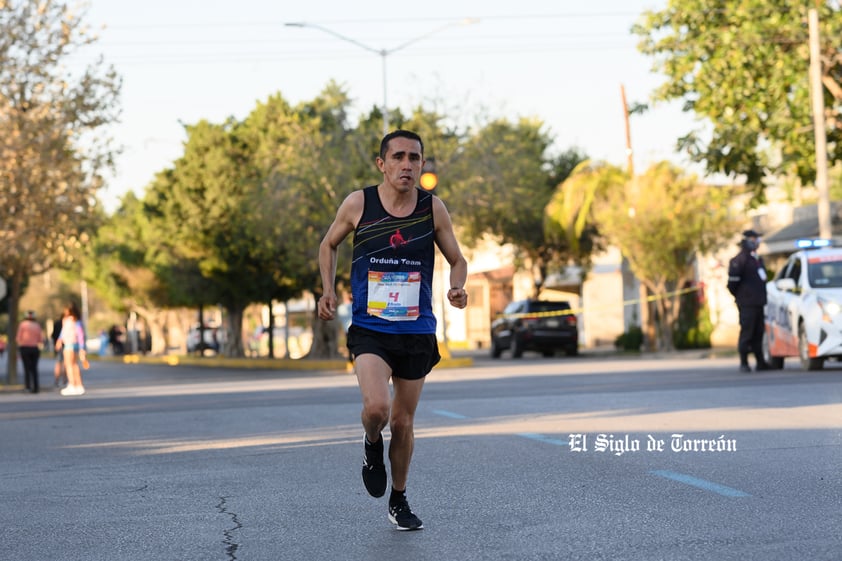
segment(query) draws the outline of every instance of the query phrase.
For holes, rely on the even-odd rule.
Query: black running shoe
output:
[[[388,516],[389,520],[395,525],[397,530],[405,531],[412,530],[418,530],[423,529],[423,523],[411,510],[405,498],[393,504],[390,504]]]
[[[379,498],[383,496],[387,488],[387,476],[383,458],[384,452],[384,445],[382,435],[376,444],[369,444],[364,435],[364,463],[362,467],[362,477],[366,489],[371,496]]]

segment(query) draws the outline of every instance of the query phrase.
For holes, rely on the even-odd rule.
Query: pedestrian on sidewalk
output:
[[[79,396],[84,394],[85,390],[82,380],[80,361],[87,368],[87,360],[85,344],[85,334],[78,308],[75,304],[69,304],[64,311],[61,329],[57,343],[57,349],[62,351],[65,368],[68,381],[68,385],[60,391],[62,396]]]
[[[323,294],[318,302],[318,315],[323,321],[336,318],[337,300],[335,285],[338,246],[353,232],[353,260],[351,264],[352,321],[346,338],[363,400],[361,418],[364,429],[363,483],[371,496],[380,497],[386,493],[387,482],[382,431],[389,424],[391,437],[388,454],[392,479],[388,518],[400,530],[423,529],[422,521],[411,511],[406,496],[407,482],[414,444],[414,417],[426,376],[440,359],[436,337],[436,320],[432,308],[432,283],[436,245],[450,265],[450,289],[446,295],[452,306],[463,309],[467,304],[466,282],[467,264],[455,237],[450,216],[444,204],[438,197],[416,186],[424,163],[423,142],[416,133],[397,129],[382,139],[376,164],[383,176],[382,183],[352,192],[342,203],[320,246],[319,257]],[[395,396],[390,396],[390,379]]]
[[[35,312],[30,310],[26,312],[24,319],[20,323],[16,335],[16,340],[24,370],[25,378],[25,387],[27,392],[34,393],[39,393],[39,376],[38,367],[40,355],[40,347],[44,341],[44,336],[42,328],[36,319]]]

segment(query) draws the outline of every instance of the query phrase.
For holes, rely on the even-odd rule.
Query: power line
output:
[[[145,52],[137,55],[125,54],[113,54],[106,57],[106,62],[110,64],[152,64],[161,65],[192,63],[214,63],[289,62],[352,60],[361,60],[369,58],[364,54],[351,53],[347,51],[335,51],[314,53],[288,52],[268,52],[264,50],[258,51],[179,53],[166,52],[154,53]],[[502,45],[494,47],[479,47],[463,49],[456,52],[449,49],[427,49],[420,51],[401,53],[402,58],[424,58],[442,56],[450,58],[534,54],[548,54],[564,52],[599,51],[624,50],[633,49],[634,45],[615,43],[606,43],[591,45],[575,44],[565,45]]]
[[[442,17],[413,18],[412,23],[439,23],[468,18],[484,21],[544,20],[553,19],[580,19],[584,18],[627,17],[640,16],[638,12],[578,12],[576,13],[526,14],[506,15],[474,15],[459,17],[454,16]],[[176,28],[209,28],[232,27],[283,27],[284,21],[251,21],[235,22],[227,21],[225,22],[190,23],[185,22],[181,23],[121,24],[109,25],[108,29],[128,30],[133,29]],[[362,19],[319,20],[311,22],[320,25],[343,25],[358,24],[362,25],[379,24],[406,23],[406,18],[370,18]]]
[[[206,45],[218,47],[225,45],[238,46],[250,46],[266,42],[247,40],[242,42],[222,43],[146,43],[136,46],[174,46],[180,48],[153,50],[147,48],[137,54],[126,52],[111,52],[106,55],[106,62],[113,64],[173,64],[213,62],[219,63],[282,62],[333,60],[361,60],[367,58],[366,54],[331,45],[324,49],[303,51],[299,48],[284,50],[284,42],[274,43],[281,49],[207,50]],[[446,45],[440,40],[434,46],[419,50],[408,50],[400,54],[401,58],[424,58],[444,56],[455,58],[510,55],[566,53],[570,52],[595,51],[637,50],[637,36],[606,36],[590,41],[593,37],[574,36],[566,37],[530,37],[530,42],[524,42],[521,36],[510,36],[511,43],[502,41],[481,43],[475,40],[459,39]],[[743,40],[729,44],[749,48],[753,45],[764,44],[790,45],[805,42],[806,38],[794,38],[758,39],[750,41]],[[89,60],[94,57],[80,55],[70,60]],[[192,47],[201,48],[200,53],[179,47]]]
[[[335,45],[335,41],[318,36],[295,38],[281,34],[282,23],[265,21],[212,23],[161,23],[109,26],[108,30],[191,29],[214,29],[214,38],[184,39],[184,32],[177,38],[156,39],[148,34],[142,36],[149,39],[127,40],[126,34],[119,34],[120,40],[100,40],[89,48],[105,54],[109,64],[128,64],[247,63],[362,59],[364,55],[351,52]],[[588,33],[580,23],[574,30],[532,33],[509,33],[460,36],[445,35],[420,51],[410,49],[401,52],[401,57],[465,57],[561,53],[591,51],[637,50],[638,44],[643,38],[631,33],[629,29],[607,31],[604,26],[594,33]],[[537,20],[627,18],[642,15],[637,12],[585,12],[479,16],[480,21],[526,21]],[[242,37],[222,38],[218,28],[264,27],[278,32],[265,39],[256,38],[254,32]],[[329,25],[346,25],[387,24],[406,21],[402,18],[329,19],[318,23]],[[738,45],[749,48],[757,44],[796,44],[802,42],[800,37],[778,37],[757,37],[748,41],[741,39]],[[413,23],[454,21],[454,17],[414,18]],[[380,40],[386,44],[401,40],[404,35],[394,35],[392,40],[379,34]],[[254,45],[262,45],[271,49],[254,50]],[[133,48],[141,50],[138,54],[127,52]],[[716,8],[711,13],[724,11]],[[284,48],[293,45],[293,51]],[[202,52],[190,52],[199,48]],[[85,58],[80,54],[77,60]]]
[[[336,42],[316,36],[317,38],[296,39],[291,37],[259,39],[255,38],[245,39],[227,39],[219,40],[213,39],[191,40],[184,39],[164,40],[113,41],[103,40],[96,43],[101,47],[148,46],[161,46],[165,45],[182,46],[196,46],[209,45],[220,46],[224,45],[275,44],[292,44],[299,46],[304,43],[313,44],[327,44]],[[436,40],[437,43],[447,42],[468,43],[473,43],[484,40],[505,40],[520,41],[524,39],[612,39],[618,37],[629,37],[629,33],[565,33],[561,36],[556,32],[555,34],[515,34],[473,35],[469,38],[463,37],[446,37]]]

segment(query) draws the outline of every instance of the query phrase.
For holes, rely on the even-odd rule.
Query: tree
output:
[[[316,291],[319,282],[317,246],[339,203],[350,191],[360,185],[361,155],[366,152],[354,139],[347,123],[348,95],[332,83],[315,100],[293,107],[277,94],[260,103],[242,122],[232,118],[220,125],[204,121],[186,127],[187,137],[183,154],[170,169],[160,172],[145,194],[144,204],[157,238],[145,258],[167,290],[169,304],[201,306],[218,303],[225,308],[229,336],[224,351],[228,356],[242,356],[242,312],[248,304],[293,298],[307,291]],[[315,345],[315,353],[338,354],[335,334],[332,347]],[[316,328],[315,341],[323,341]]]
[[[377,137],[357,134],[350,124],[348,114],[350,99],[346,92],[331,82],[320,95],[313,100],[292,107],[278,104],[275,97],[257,108],[246,121],[247,125],[262,130],[259,135],[257,165],[265,175],[267,208],[276,208],[275,221],[281,228],[280,235],[273,240],[274,244],[283,248],[284,260],[279,264],[289,282],[287,297],[297,296],[306,291],[316,295],[322,290],[318,262],[318,246],[340,203],[351,192],[374,179],[373,157],[377,149]],[[338,324],[322,322],[313,312],[313,344],[306,358],[328,358],[340,356],[337,342]],[[338,272],[337,283],[347,283],[348,273]],[[368,127],[371,121],[363,120],[360,125]]]
[[[546,237],[543,226],[545,209],[559,183],[583,156],[574,150],[556,159],[550,157],[549,150],[552,140],[541,122],[533,119],[522,119],[516,124],[503,120],[493,121],[464,141],[453,165],[454,187],[449,196],[455,221],[459,224],[461,236],[469,247],[488,233],[501,243],[514,245],[522,262],[531,269],[539,284],[546,276],[549,266],[562,267],[569,259],[569,249]]]
[[[177,160],[171,172],[159,175],[147,197],[147,205],[154,210],[155,222],[173,243],[162,244],[164,262],[170,265],[179,260],[181,265],[169,271],[170,279],[188,279],[187,287],[203,289],[199,292],[180,293],[186,303],[200,307],[217,303],[225,307],[228,332],[223,352],[230,357],[244,355],[241,330],[243,309],[258,299],[273,277],[267,269],[273,266],[262,251],[267,245],[260,236],[258,224],[263,215],[260,210],[262,203],[250,159],[249,147],[237,135],[238,122],[230,120],[220,126],[204,121],[186,127],[188,137],[182,157]]]
[[[125,313],[133,311],[145,319],[150,331],[152,342],[151,353],[163,354],[167,347],[164,335],[164,308],[173,301],[170,287],[164,282],[165,276],[159,275],[155,268],[157,253],[163,245],[159,228],[155,227],[144,212],[144,206],[134,193],[130,192],[123,197],[119,208],[101,224],[91,242],[84,248],[86,265],[84,269],[85,279],[109,305],[113,310]]]
[[[206,306],[217,303],[212,280],[203,275],[200,265],[200,258],[191,244],[195,243],[191,234],[191,224],[183,224],[172,219],[171,213],[177,213],[179,195],[172,187],[176,184],[175,167],[159,171],[147,187],[142,203],[142,217],[138,217],[138,225],[144,229],[142,263],[152,271],[161,288],[156,294],[160,306],[166,308],[191,307],[197,308],[200,332],[204,326],[203,310]],[[130,261],[124,263],[130,271],[138,266]],[[200,345],[204,342],[204,332],[199,337]],[[182,241],[183,235],[187,237],[187,244]],[[130,248],[127,256],[131,257],[133,252]]]
[[[653,69],[666,75],[667,81],[652,94],[655,101],[684,100],[684,111],[693,113],[706,122],[708,129],[692,131],[678,141],[679,149],[686,151],[694,161],[704,162],[709,171],[743,176],[760,193],[762,179],[768,174],[797,174],[805,183],[815,178],[815,147],[808,78],[809,56],[807,25],[807,12],[812,4],[798,0],[742,0],[731,2],[704,0],[672,0],[665,10],[645,12],[633,31],[641,38],[639,50],[655,58]],[[831,163],[842,158],[842,56],[838,48],[838,39],[842,34],[842,11],[831,3],[816,2],[820,15],[824,92],[828,132],[829,159]]]
[[[620,188],[628,182],[628,174],[619,168],[611,165],[594,163],[589,160],[584,160],[573,169],[552,196],[546,208],[545,233],[548,239],[569,248],[571,259],[587,268],[592,252],[604,248],[594,213],[595,201],[606,196],[611,191]]]
[[[114,150],[106,133],[108,125],[117,119],[120,81],[115,72],[99,59],[76,75],[67,70],[66,60],[96,40],[83,25],[83,13],[74,13],[64,2],[23,0],[13,2],[0,2],[0,249],[0,276],[6,279],[9,287],[9,326],[8,383],[16,383],[17,350],[12,334],[17,330],[18,302],[28,278],[70,260],[72,246],[84,244],[99,216],[96,193],[102,184],[102,172],[112,161]]]
[[[620,249],[634,274],[656,296],[658,350],[670,350],[674,348],[673,333],[680,308],[681,290],[695,279],[692,265],[698,255],[712,251],[722,246],[738,226],[729,214],[728,205],[731,195],[729,189],[710,186],[699,182],[695,176],[688,176],[669,163],[652,165],[645,173],[626,184],[617,184],[603,191],[600,197],[594,201],[594,214],[600,232],[605,235],[609,242]],[[616,177],[616,171],[609,168],[590,168],[585,172],[598,175],[604,172]]]

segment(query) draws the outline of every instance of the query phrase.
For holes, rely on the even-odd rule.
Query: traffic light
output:
[[[422,169],[422,173],[419,179],[420,186],[425,190],[430,191],[434,191],[438,182],[436,171],[435,158],[427,158]]]

